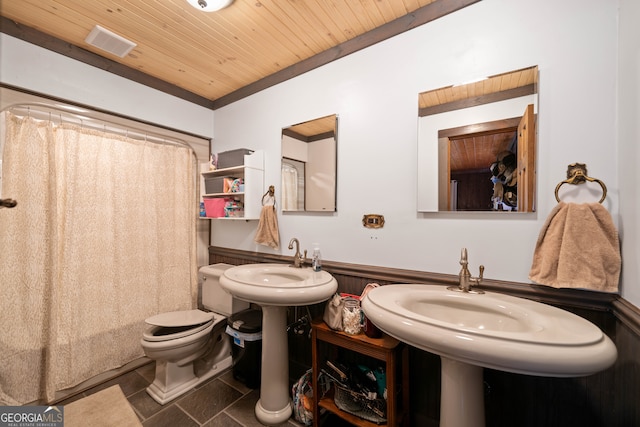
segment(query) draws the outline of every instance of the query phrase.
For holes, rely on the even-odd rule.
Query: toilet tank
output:
[[[233,267],[233,265],[225,264],[223,263],[200,267],[199,274],[202,285],[202,303],[204,308],[227,317],[233,314],[251,307],[248,302],[234,298],[221,287],[220,282],[220,278],[227,269]]]

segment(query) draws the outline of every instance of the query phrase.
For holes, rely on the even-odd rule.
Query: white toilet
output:
[[[148,394],[161,405],[185,393],[204,381],[222,372],[232,366],[232,349],[229,337],[225,334],[226,318],[235,313],[249,308],[249,303],[234,298],[220,287],[219,280],[224,271],[233,266],[226,264],[215,264],[200,268],[199,273],[202,285],[202,304],[204,308],[212,311],[192,310],[178,311],[158,314],[145,320],[150,326],[143,334],[141,344],[147,357],[156,360],[155,380],[147,389]]]

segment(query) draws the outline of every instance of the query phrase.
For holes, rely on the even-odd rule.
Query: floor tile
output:
[[[221,381],[233,387],[242,393],[243,395],[248,393],[253,390],[248,387],[243,383],[237,380],[233,377],[233,373],[231,369],[222,374],[218,377]]]
[[[150,383],[135,371],[131,371],[104,383],[96,386],[86,391],[85,394],[89,395],[115,385],[119,385],[124,395],[129,396],[147,388]]]
[[[245,427],[236,421],[227,414],[225,412],[221,412],[216,416],[202,426],[203,427]]]
[[[231,369],[164,405],[160,405],[147,394],[146,389],[155,377],[155,364],[151,363],[92,388],[64,402],[68,403],[116,384],[120,386],[144,427],[262,427],[255,417],[255,405],[259,398],[260,392],[246,387],[242,382],[235,380]],[[287,427],[305,427],[292,418],[280,426]],[[334,420],[327,424],[333,427]]]
[[[230,407],[225,410],[229,415],[240,422],[244,427],[259,427],[264,426],[255,418],[255,406],[260,396],[259,390],[254,390],[241,398]],[[292,427],[287,421],[280,426]]]
[[[259,398],[259,391],[254,390],[245,395],[231,406],[224,411],[237,420],[243,425],[247,427],[262,426],[255,418],[255,405]]]
[[[216,380],[209,383],[203,387],[196,390],[184,398],[178,400],[176,404],[200,423],[205,423],[241,397],[242,395],[239,391],[224,383]]]
[[[141,390],[127,398],[136,411],[145,419],[150,417],[162,410],[165,406],[161,405],[154,400],[145,390]]]
[[[135,371],[151,384],[154,381],[155,377],[155,363],[151,362],[137,369]]]
[[[171,405],[143,422],[143,427],[197,427],[200,425],[176,405]]]

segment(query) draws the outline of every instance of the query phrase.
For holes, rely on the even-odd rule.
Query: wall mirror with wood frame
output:
[[[419,93],[418,136],[418,212],[468,211],[517,212],[534,212],[536,204],[536,123],[538,99],[538,66],[534,66]]]
[[[284,212],[336,212],[337,160],[337,132],[338,120],[337,115],[333,114],[287,127],[282,130],[282,141],[281,178],[282,182],[281,199],[281,207]]]

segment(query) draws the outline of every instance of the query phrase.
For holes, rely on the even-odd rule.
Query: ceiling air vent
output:
[[[98,25],[97,24],[84,41],[89,44],[120,57],[125,57],[136,45],[136,43],[130,41],[121,36],[110,31]]]

